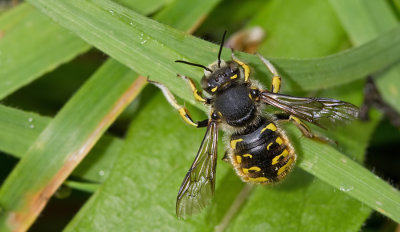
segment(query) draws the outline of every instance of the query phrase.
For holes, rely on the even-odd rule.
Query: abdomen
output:
[[[265,184],[277,182],[283,179],[292,168],[296,160],[296,155],[286,136],[283,131],[279,130],[276,124],[269,120],[265,119],[259,123],[259,125],[256,130],[246,134],[246,133],[233,134],[230,139],[230,147],[229,158],[238,175],[246,182],[264,183]]]

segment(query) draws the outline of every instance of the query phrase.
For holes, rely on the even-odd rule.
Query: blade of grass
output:
[[[336,11],[340,20],[351,38],[353,43],[357,46],[368,42],[382,34],[397,27],[399,24],[396,16],[386,1],[375,1],[371,0],[359,1],[347,1],[343,0],[333,1],[331,0],[330,3]],[[396,65],[378,76],[376,79],[377,86],[383,98],[399,112],[400,112],[400,65]]]
[[[144,76],[149,76],[153,79],[166,84],[175,94],[193,103],[190,92],[180,88],[180,80],[174,77],[177,72],[190,76],[197,80],[202,76],[200,69],[173,63],[173,60],[182,59],[204,64],[208,64],[215,60],[218,49],[218,46],[187,35],[164,25],[160,24],[107,0],[98,0],[90,2],[84,2],[75,0],[69,1],[51,1],[40,0],[31,2],[62,25],[75,33],[88,42]],[[285,88],[286,91],[319,89],[338,85],[362,78],[366,75],[382,69],[398,60],[400,56],[400,27],[363,46],[335,55],[323,58],[305,60],[273,59],[288,82]],[[263,76],[262,80],[269,81],[264,77],[269,75],[256,56],[244,55],[242,57],[252,65],[259,73],[258,77]],[[224,53],[224,57],[229,57],[229,52],[227,48]],[[153,68],[155,63],[158,68]]]
[[[133,83],[135,75],[127,68],[114,61],[110,61],[95,73],[63,108],[44,130],[30,147],[27,153],[8,177],[0,190],[0,206],[2,210],[0,217],[0,230],[26,231],[41,211],[50,197],[91,149],[105,130],[123,109],[138,93],[146,81],[144,78],[139,78]]]
[[[59,65],[68,61],[89,49],[90,45],[86,43],[75,35],[66,30],[53,22],[34,8],[26,3],[22,4],[3,14],[0,19],[0,100],[19,88],[29,83],[43,74],[52,70]]]
[[[48,117],[41,116],[35,113],[26,112],[9,107],[0,105],[0,150],[1,150],[10,154],[17,158],[22,158],[43,130],[48,126],[52,119]],[[101,183],[107,178],[113,164],[123,144],[122,140],[110,135],[104,135],[94,147],[86,158],[79,165],[72,174],[74,176],[88,181]]]
[[[400,195],[399,191],[351,159],[343,155],[333,148],[313,141],[303,139],[299,145],[302,149],[298,150],[302,158],[299,163],[299,166],[317,177],[367,205],[397,222],[400,222]]]
[[[171,2],[171,0],[145,0],[147,1],[139,0],[116,0],[114,1],[133,10],[141,14],[146,15],[155,13],[156,11],[160,9],[167,4]]]

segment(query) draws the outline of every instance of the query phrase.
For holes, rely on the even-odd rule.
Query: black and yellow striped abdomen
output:
[[[296,155],[286,136],[282,131],[278,129],[276,124],[264,118],[254,130],[248,133],[236,134],[232,134],[230,141],[230,159],[236,171],[243,181],[261,183],[270,183],[277,182],[284,178],[293,166],[296,160]]]

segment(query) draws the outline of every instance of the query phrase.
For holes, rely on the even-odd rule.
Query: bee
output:
[[[204,75],[201,80],[201,87],[206,93],[206,97],[197,89],[193,80],[185,76],[178,75],[188,83],[193,93],[195,99],[207,105],[209,110],[209,118],[202,121],[193,121],[187,109],[183,106],[179,105],[167,87],[160,83],[153,81],[148,81],[160,88],[170,104],[179,111],[180,116],[189,124],[196,127],[208,127],[196,156],[180,187],[177,197],[176,206],[176,213],[179,218],[197,213],[207,205],[214,194],[217,158],[217,147],[218,133],[219,127],[228,135],[226,152],[223,159],[231,163],[239,177],[245,182],[260,184],[272,184],[283,180],[292,169],[296,161],[297,155],[284,131],[279,125],[282,122],[291,122],[295,124],[305,137],[324,142],[331,142],[331,140],[313,134],[304,121],[311,123],[323,128],[327,128],[336,124],[356,119],[359,111],[357,107],[350,103],[328,98],[311,98],[297,97],[280,94],[281,78],[273,65],[265,58],[258,54],[259,57],[273,76],[270,90],[266,89],[258,82],[250,78],[251,70],[248,65],[236,58],[232,49],[232,60],[226,61],[220,59],[226,33],[225,30],[220,47],[217,61],[207,66],[180,60],[175,61],[177,62],[204,68]],[[274,107],[280,110],[280,113],[272,114],[265,111],[266,107]]]

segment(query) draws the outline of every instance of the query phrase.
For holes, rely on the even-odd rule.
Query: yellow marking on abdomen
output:
[[[271,130],[272,131],[276,131],[277,129],[275,125],[276,124],[271,123],[269,124],[261,130],[260,135],[262,133],[267,129]]]
[[[273,144],[273,143],[272,141],[269,145],[268,143],[267,150],[269,150],[270,146],[274,145]]]
[[[283,144],[283,141],[281,137],[277,137],[276,139],[276,143],[280,144],[279,145]]]
[[[242,157],[240,155],[236,155],[236,160],[239,165],[242,161]]]
[[[232,140],[230,141],[230,145],[232,149],[236,149],[236,145],[239,141],[240,142],[244,140],[241,138],[240,139]]]
[[[243,157],[247,157],[252,158],[252,155],[250,154],[244,154]]]
[[[236,79],[237,78],[237,74],[236,74],[232,76],[231,75],[230,79]]]
[[[243,173],[247,174],[250,172],[248,171],[253,171],[258,172],[262,169],[256,166],[252,166],[254,167],[246,168],[242,168],[243,172]]]
[[[290,158],[287,163],[278,170],[277,175],[279,175],[287,169],[291,164],[292,162],[293,164],[293,158]]]
[[[268,178],[264,177],[260,177],[254,178],[249,177],[248,179],[249,181],[258,182],[264,182],[268,181]]]
[[[284,156],[282,157],[285,157],[289,154],[287,149],[285,149],[280,155],[276,156],[272,159],[272,165],[277,164],[280,158],[280,157]]]
[[[215,92],[218,88],[218,86],[217,86],[212,89],[210,90],[213,92]]]

